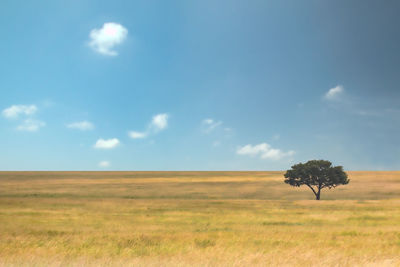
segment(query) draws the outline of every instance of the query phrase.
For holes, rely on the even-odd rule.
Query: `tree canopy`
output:
[[[284,182],[292,186],[299,187],[305,185],[309,187],[313,192],[315,194],[316,200],[320,200],[320,195],[321,189],[326,188],[334,188],[339,185],[344,185],[350,183],[346,173],[343,170],[343,166],[332,166],[332,162],[325,160],[311,160],[305,163],[299,163],[291,167],[284,175],[285,178]]]

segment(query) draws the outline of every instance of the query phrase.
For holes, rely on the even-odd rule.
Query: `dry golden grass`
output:
[[[323,191],[321,201],[314,201],[312,192],[305,188],[293,188],[283,183],[283,172],[52,172],[0,172],[0,265],[11,266],[83,266],[239,266],[400,266],[400,172],[348,172],[351,180],[349,185]]]

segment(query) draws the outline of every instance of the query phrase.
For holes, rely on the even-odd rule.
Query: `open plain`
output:
[[[278,266],[400,266],[400,172],[349,172],[350,184],[335,189],[322,191],[322,201],[315,201],[312,192],[307,188],[295,188],[283,183],[283,172],[0,172],[0,266],[110,266]]]

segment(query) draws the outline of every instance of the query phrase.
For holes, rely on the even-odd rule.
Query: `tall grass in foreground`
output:
[[[306,266],[400,266],[400,172],[349,172],[351,184],[329,191],[324,191],[320,202],[314,201],[312,193],[305,189],[296,189],[284,184],[282,172],[63,172],[59,173],[3,172],[0,176],[0,265],[105,266],[113,265],[150,266],[166,265],[171,266],[256,266],[275,265]]]

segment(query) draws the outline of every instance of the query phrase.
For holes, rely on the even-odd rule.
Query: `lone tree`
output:
[[[321,189],[326,188],[334,188],[339,185],[344,185],[350,183],[346,173],[343,170],[343,166],[332,166],[331,162],[324,160],[311,160],[305,163],[301,163],[294,165],[284,174],[285,180],[284,182],[292,186],[299,187],[303,185],[307,185],[313,192],[315,194],[316,200],[320,200],[320,195]]]

